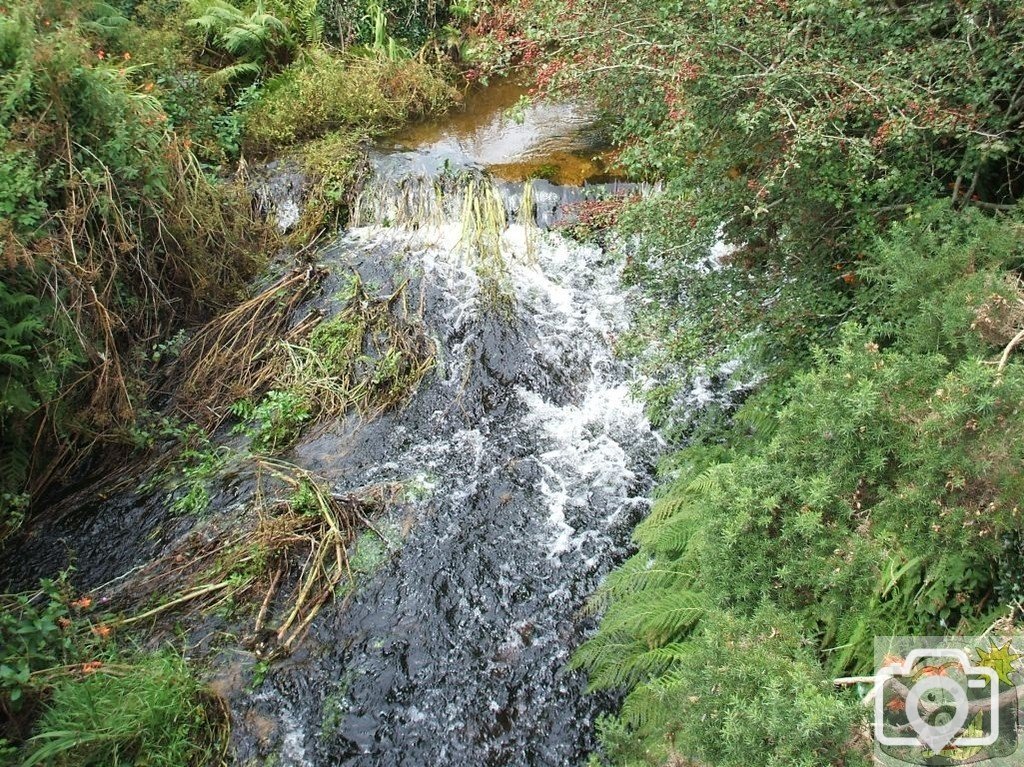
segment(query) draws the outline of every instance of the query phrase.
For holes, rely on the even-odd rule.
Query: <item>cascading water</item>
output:
[[[655,443],[639,404],[628,395],[627,370],[613,358],[609,347],[626,320],[616,267],[596,248],[574,244],[554,234],[533,232],[527,249],[527,228],[517,224],[502,234],[507,275],[481,275],[459,245],[461,225],[453,220],[436,227],[359,228],[349,234],[339,248],[371,271],[402,253],[400,270],[415,276],[424,299],[424,319],[435,336],[443,367],[409,406],[347,437],[347,457],[338,465],[326,449],[344,440],[332,431],[298,449],[298,461],[336,479],[341,489],[385,482],[418,482],[425,491],[400,549],[345,609],[320,622],[318,651],[274,675],[265,705],[290,709],[291,740],[302,745],[283,756],[295,764],[438,765],[442,764],[563,765],[578,763],[589,745],[595,702],[582,697],[583,679],[563,669],[581,635],[580,609],[602,575],[623,555],[630,529],[640,515]],[[513,301],[509,312],[490,305],[482,281],[499,278]]]
[[[429,149],[372,153],[374,172],[354,211],[354,226],[316,258],[329,273],[308,309],[327,312],[355,270],[370,293],[392,295],[402,286],[407,311],[420,316],[436,350],[436,366],[405,405],[365,422],[353,414],[307,434],[285,458],[326,481],[338,495],[372,486],[402,486],[404,500],[373,525],[388,543],[388,557],[349,595],[323,607],[304,642],[254,685],[255,657],[221,638],[246,631],[215,620],[189,636],[194,651],[213,660],[216,689],[229,700],[239,765],[319,766],[580,765],[594,744],[594,718],[610,701],[584,694],[585,676],[566,670],[571,653],[594,623],[583,608],[604,575],[628,553],[630,530],[644,513],[659,441],[630,391],[631,370],[612,354],[613,343],[629,320],[619,263],[595,246],[581,244],[545,228],[566,216],[568,205],[599,189],[494,179],[450,136],[439,143],[444,157]],[[145,483],[133,490],[122,483],[40,526],[0,567],[12,584],[76,563],[75,585],[101,595],[158,556],[189,549],[190,536],[203,535],[200,520],[170,512],[166,496]],[[249,506],[255,486],[252,478],[233,473],[211,487],[211,516],[229,523]],[[567,108],[567,135],[577,142],[579,111]],[[302,189],[294,179],[283,185],[284,214],[295,215],[286,190]],[[538,131],[547,153],[561,130]],[[523,152],[528,126],[516,128],[516,152]],[[220,440],[244,451],[240,438],[221,433]],[[554,120],[559,109],[544,109],[536,119]]]
[[[643,513],[657,441],[629,387],[630,370],[612,354],[612,343],[628,322],[619,264],[598,249],[536,227],[531,195],[543,222],[581,192],[533,182],[522,205],[523,184],[497,183],[479,173],[421,175],[390,156],[377,158],[377,172],[357,206],[355,225],[335,247],[331,261],[354,268],[385,291],[408,280],[438,351],[438,368],[406,407],[355,430],[342,423],[299,446],[293,459],[335,482],[337,491],[384,483],[415,485],[417,498],[393,524],[406,530],[393,555],[343,609],[325,611],[304,651],[274,673],[251,705],[281,724],[283,763],[297,765],[574,765],[586,758],[600,701],[584,694],[584,677],[565,669],[589,622],[580,611],[604,574],[625,555],[631,529]]]

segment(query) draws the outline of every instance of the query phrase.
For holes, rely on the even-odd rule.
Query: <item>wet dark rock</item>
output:
[[[530,258],[514,242],[506,254],[511,310],[488,305],[472,262],[458,254],[452,232],[460,203],[437,209],[444,225],[436,232],[421,219],[405,227],[364,229],[342,236],[318,257],[328,271],[321,293],[305,308],[329,315],[338,308],[337,295],[353,270],[382,296],[407,283],[406,293],[437,346],[438,364],[404,406],[367,422],[350,413],[309,432],[286,458],[326,479],[339,494],[375,485],[404,485],[408,499],[377,525],[399,531],[396,549],[350,599],[325,606],[298,652],[274,664],[264,684],[250,689],[256,657],[273,649],[272,635],[251,636],[230,662],[241,664],[220,687],[230,703],[239,764],[260,764],[273,752],[280,765],[563,767],[582,763],[594,742],[594,718],[611,703],[608,697],[584,695],[584,675],[565,670],[572,653],[595,624],[581,609],[607,572],[630,553],[630,531],[643,514],[659,443],[628,388],[632,372],[610,352],[610,339],[626,328],[628,313],[617,269],[598,249],[542,233]],[[77,513],[38,529],[17,557],[3,564],[9,578],[54,573],[76,551],[81,585],[94,586],[123,574],[183,540],[198,521],[169,514],[165,495],[123,492],[107,500],[95,497]],[[295,169],[285,164],[273,166],[265,184],[266,205],[287,225],[291,202],[303,198],[305,181]],[[536,222],[545,227],[557,222],[570,202],[601,192],[534,182]],[[244,474],[213,488],[213,513],[231,519],[252,495],[253,480]],[[385,175],[366,192],[384,210],[397,208],[394,195],[408,195],[410,186]],[[496,187],[512,219],[523,191],[523,183],[500,182]]]

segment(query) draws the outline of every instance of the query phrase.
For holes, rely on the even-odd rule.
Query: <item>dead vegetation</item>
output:
[[[252,299],[218,317],[199,330],[183,350],[170,375],[175,405],[210,430],[219,425],[230,412],[255,425],[249,430],[256,448],[276,451],[288,446],[304,427],[330,415],[339,416],[352,409],[369,419],[405,401],[433,367],[435,349],[422,324],[422,307],[410,308],[405,283],[386,296],[371,296],[358,274],[353,274],[336,298],[342,306],[328,319],[315,309],[296,320],[297,310],[314,293],[325,273],[311,266],[292,271]]]
[[[66,148],[67,197],[65,207],[54,215],[52,237],[35,241],[29,250],[10,239],[3,250],[9,262],[29,269],[52,307],[55,333],[73,340],[80,358],[76,375],[65,381],[40,410],[28,486],[33,496],[70,475],[93,444],[118,443],[125,430],[131,428],[152,384],[145,372],[144,348],[169,336],[173,328],[194,321],[236,300],[237,292],[259,267],[260,253],[273,247],[274,235],[252,212],[241,184],[210,184],[193,154],[173,141],[165,148],[169,186],[158,199],[143,204],[123,198],[114,171],[94,158],[94,167],[82,168],[73,159],[85,150],[69,143]],[[77,407],[72,439],[53,439],[53,434],[62,432],[67,407]]]
[[[422,326],[421,307],[409,306],[407,283],[382,296],[373,295],[354,273],[335,297],[341,308],[326,320],[317,308],[302,314],[325,275],[312,266],[290,271],[257,296],[213,319],[196,333],[171,368],[172,407],[205,418],[182,433],[205,435],[205,446],[166,450],[158,459],[168,467],[176,466],[174,456],[191,449],[199,463],[185,474],[202,487],[221,470],[210,436],[240,398],[258,399],[261,393],[287,392],[305,404],[311,417],[303,425],[352,410],[367,419],[404,402],[434,365],[434,346]],[[109,609],[123,613],[125,625],[160,622],[171,617],[192,621],[220,610],[247,611],[251,616],[251,643],[264,658],[292,651],[322,607],[356,582],[349,560],[358,535],[374,528],[372,518],[392,502],[399,489],[391,486],[338,495],[306,470],[276,458],[244,451],[232,453],[232,472],[241,475],[254,472],[252,498],[240,514],[221,515],[205,521],[158,558],[101,590]],[[138,466],[127,465],[105,479],[105,488],[138,476]],[[208,463],[213,475],[198,471]],[[286,446],[287,442],[268,444],[274,449]],[[251,451],[262,444],[254,439]]]
[[[360,276],[353,274],[343,294],[343,308],[331,318],[321,322],[311,330],[304,342],[287,340],[282,345],[289,361],[278,382],[279,387],[299,393],[310,406],[313,421],[329,413],[340,414],[353,407],[363,417],[370,418],[404,402],[434,365],[435,349],[423,326],[420,306],[414,311],[410,309],[406,282],[384,297],[371,296]]]
[[[986,342],[996,346],[1006,346],[1024,327],[1024,289],[1017,274],[1006,273],[1003,278],[1003,284],[998,286],[978,307],[975,312],[975,318],[972,327]]]
[[[289,653],[297,645],[322,607],[339,594],[348,596],[356,579],[349,562],[358,534],[375,529],[372,519],[392,503],[401,488],[377,485],[355,493],[334,494],[324,483],[300,467],[279,460],[254,458],[255,492],[240,526],[237,519],[208,524],[184,537],[174,547],[139,570],[95,592],[110,608],[124,613],[120,625],[155,624],[171,619],[190,623],[223,608],[240,608],[251,619],[249,642],[261,657],[270,658]]]
[[[292,325],[295,310],[314,292],[325,273],[309,266],[290,271],[256,296],[215,318],[198,330],[182,351],[171,374],[176,405],[208,425],[216,425],[226,416],[228,406],[238,399],[261,394],[282,371],[285,361],[279,341],[283,339],[297,340],[307,334],[318,318],[311,315],[298,324]]]

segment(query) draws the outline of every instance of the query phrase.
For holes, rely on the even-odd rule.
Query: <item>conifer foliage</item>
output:
[[[875,635],[982,633],[1019,594],[1020,500],[1024,491],[1024,363],[1004,353],[1006,338],[1024,329],[1016,323],[1023,305],[1016,272],[1024,255],[1024,231],[1018,223],[956,213],[943,204],[924,207],[881,239],[862,271],[867,284],[855,319],[843,324],[830,348],[818,348],[803,371],[752,397],[738,413],[723,445],[694,445],[673,456],[664,472],[672,479],[635,535],[640,552],[608,579],[597,605],[606,607],[600,632],[578,652],[576,663],[589,669],[593,687],[631,689],[618,720],[607,725],[607,742],[622,763],[655,763],[673,753],[702,756],[711,764],[745,764],[759,752],[773,764],[857,763],[853,725],[862,713],[857,697],[832,693],[830,678],[872,672]]]

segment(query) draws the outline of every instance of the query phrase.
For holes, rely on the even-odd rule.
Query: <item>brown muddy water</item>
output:
[[[513,80],[503,79],[469,91],[462,106],[442,118],[409,126],[382,143],[385,147],[420,154],[427,162],[446,159],[457,165],[476,164],[502,180],[517,181],[540,178],[559,185],[581,186],[585,183],[604,183],[626,179],[614,165],[613,156],[592,110],[571,102],[529,101],[527,87]]]
[[[630,552],[630,531],[647,510],[652,468],[661,446],[633,392],[636,374],[611,351],[616,338],[628,328],[631,297],[620,281],[621,263],[595,245],[579,243],[544,227],[568,216],[579,200],[620,192],[644,193],[634,185],[580,184],[609,178],[593,116],[576,105],[540,104],[525,108],[520,122],[505,114],[524,92],[514,83],[498,83],[468,97],[464,111],[395,135],[370,152],[374,172],[355,208],[353,224],[315,256],[327,277],[303,311],[331,315],[353,273],[381,297],[403,285],[436,348],[437,364],[405,406],[368,421],[346,416],[311,430],[283,457],[326,481],[339,496],[376,487],[403,488],[373,527],[380,536],[378,561],[354,591],[324,606],[299,650],[267,667],[238,639],[246,630],[222,614],[188,628],[189,653],[209,666],[217,691],[229,701],[238,764],[286,767],[568,767],[584,764],[595,743],[595,720],[613,701],[585,694],[585,675],[566,669],[573,651],[596,624],[584,605],[604,576]],[[123,586],[144,563],[246,518],[257,484],[243,462],[209,484],[211,510],[202,518],[170,512],[176,493],[165,488],[96,489],[71,512],[32,534],[4,556],[5,579],[22,582],[76,563],[75,582],[101,600],[115,582]],[[268,193],[271,207],[284,212],[302,204],[291,181]],[[221,445],[244,453],[244,439],[223,433]]]

